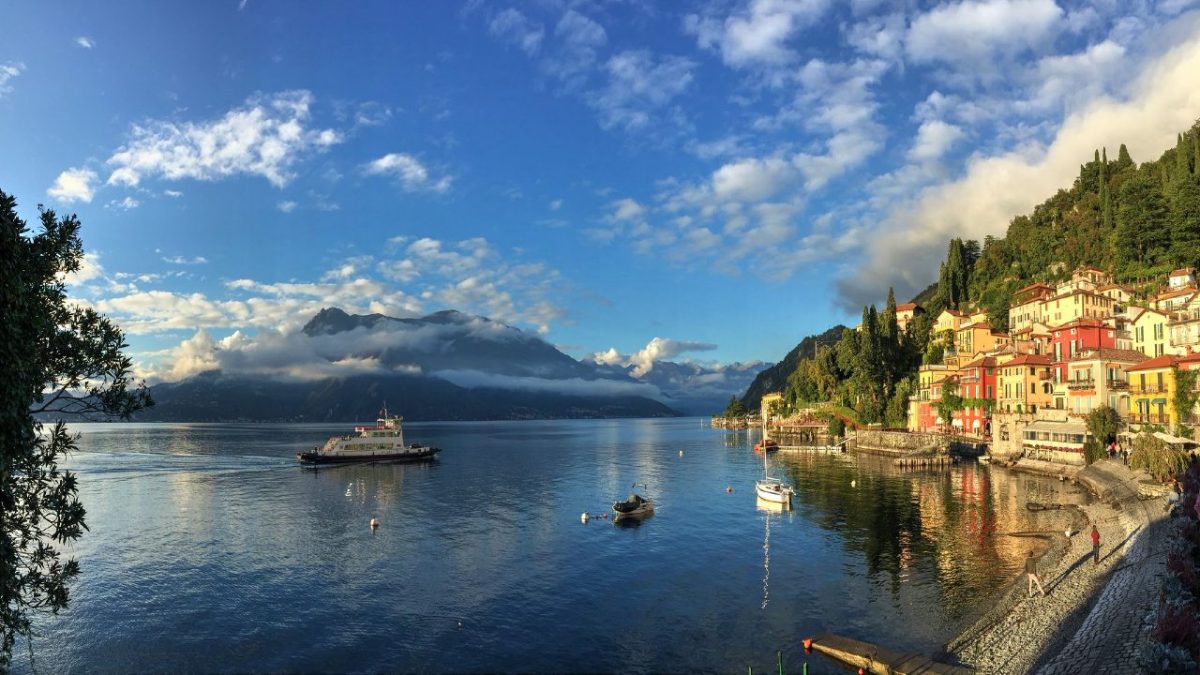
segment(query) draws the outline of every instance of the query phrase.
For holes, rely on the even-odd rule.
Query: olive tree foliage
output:
[[[1148,431],[1144,431],[1134,438],[1134,449],[1129,458],[1130,466],[1135,469],[1144,468],[1157,480],[1164,481],[1186,470],[1188,462],[1187,454],[1172,447]]]
[[[40,209],[41,229],[34,234],[17,214],[15,199],[0,190],[0,454],[0,673],[10,667],[15,639],[22,634],[29,636],[34,616],[42,611],[55,613],[69,605],[69,582],[80,572],[77,560],[65,559],[60,548],[86,531],[85,510],[77,496],[77,476],[58,467],[58,459],[75,448],[75,437],[67,431],[62,418],[93,419],[128,418],[133,412],[153,404],[144,384],[131,381],[132,360],[122,352],[127,347],[121,330],[94,310],[68,302],[64,279],[80,269],[83,255],[76,216],[58,217],[53,211]],[[59,421],[44,429],[39,417],[53,417]]]

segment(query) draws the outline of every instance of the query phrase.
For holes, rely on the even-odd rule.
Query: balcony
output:
[[[1095,380],[1091,379],[1087,379],[1085,380],[1071,380],[1067,381],[1067,387],[1069,391],[1091,390],[1095,390]]]
[[[1051,372],[1043,372],[1037,374],[1037,379],[1043,381],[1052,379],[1053,375]]]
[[[1107,388],[1116,391],[1123,391],[1129,389],[1129,381],[1117,379],[1107,380]],[[1197,385],[1200,385],[1199,381]]]
[[[1130,413],[1128,422],[1132,424],[1151,424],[1168,425],[1169,415],[1163,414],[1151,414],[1143,415],[1135,413]]]
[[[1166,386],[1160,387],[1156,385],[1148,385],[1144,387],[1132,387],[1130,390],[1131,394],[1137,395],[1140,394],[1151,394],[1168,393]]]

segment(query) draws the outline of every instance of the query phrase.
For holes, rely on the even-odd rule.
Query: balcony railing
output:
[[[1113,379],[1107,381],[1107,387],[1111,390],[1125,390],[1129,389],[1129,383],[1127,380]]]
[[[1148,394],[1167,393],[1168,389],[1166,386],[1160,387],[1156,385],[1147,385],[1144,387],[1132,387],[1130,391],[1133,394]]]
[[[1135,413],[1130,413],[1129,418],[1129,422],[1133,424],[1159,424],[1164,425],[1168,424],[1169,415],[1163,414],[1153,414],[1143,415]]]
[[[1095,389],[1095,380],[1091,379],[1084,380],[1071,380],[1067,381],[1067,389],[1073,391]]]

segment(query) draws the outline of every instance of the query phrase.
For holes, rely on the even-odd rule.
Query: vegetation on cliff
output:
[[[1071,188],[1062,189],[1027,214],[1013,218],[1004,237],[987,236],[983,241],[952,239],[939,270],[938,282],[916,296],[927,312],[917,315],[905,331],[899,331],[895,319],[895,301],[891,289],[883,312],[865,306],[861,331],[843,329],[836,344],[821,343],[812,350],[796,348],[775,368],[790,369],[784,389],[786,405],[792,409],[812,402],[831,401],[854,408],[862,422],[902,426],[906,417],[908,396],[916,390],[916,372],[920,364],[941,362],[941,344],[930,339],[932,325],[943,310],[975,307],[986,311],[992,328],[1007,331],[1009,304],[1014,292],[1032,282],[1058,282],[1080,267],[1091,266],[1112,272],[1118,282],[1128,284],[1143,297],[1159,289],[1171,270],[1200,263],[1200,125],[1199,121],[1156,160],[1137,165],[1122,143],[1114,160],[1108,159],[1107,148],[1097,149],[1091,160],[1083,164]],[[752,388],[742,400],[752,407],[766,390]]]

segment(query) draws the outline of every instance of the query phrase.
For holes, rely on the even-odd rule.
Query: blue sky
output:
[[[88,263],[71,292],[122,323],[143,374],[171,379],[191,372],[217,349],[237,349],[264,331],[293,331],[323,305],[409,316],[455,307],[538,332],[577,358],[608,350],[608,360],[668,358],[723,362],[778,359],[802,337],[838,322],[854,323],[864,302],[881,302],[891,284],[903,300],[933,280],[948,237],[1002,234],[1008,220],[1068,184],[1095,147],[1126,142],[1137,161],[1154,158],[1200,115],[1200,30],[1192,1],[1074,3],[1050,0],[982,0],[951,3],[805,0],[706,2],[280,2],[27,3],[7,5],[0,55],[0,188],[15,195],[31,221],[38,203],[81,217]]]

